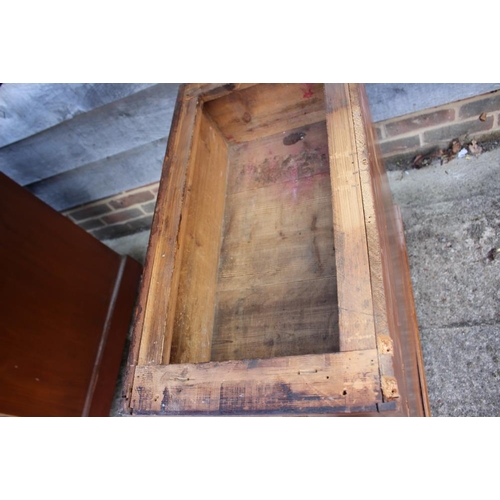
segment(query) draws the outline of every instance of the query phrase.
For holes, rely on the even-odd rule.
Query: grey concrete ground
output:
[[[500,149],[482,154],[479,158],[456,159],[444,165],[435,165],[419,170],[388,172],[395,202],[400,205],[403,217],[430,400],[432,416],[500,416],[500,252],[495,260],[488,259],[489,250],[500,246]]]
[[[392,171],[388,174],[395,202],[400,205],[403,217],[431,407],[433,416],[500,416],[500,252],[495,260],[487,258],[491,249],[500,248],[500,148],[483,154],[479,158],[456,159],[444,165],[433,165],[420,170]],[[139,260],[143,259],[149,236],[148,232],[105,242],[120,253],[128,253]],[[118,407],[116,403],[111,413],[116,416]]]
[[[102,240],[103,243],[121,255],[128,255],[130,256],[142,264],[144,264],[150,233],[150,231],[144,231],[136,234],[129,235],[119,238],[107,240]]]

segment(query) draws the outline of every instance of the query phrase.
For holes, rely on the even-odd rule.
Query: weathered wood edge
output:
[[[349,84],[325,84],[325,98],[332,193],[332,197],[339,305],[339,323],[340,351],[349,351],[375,348],[376,344],[371,285],[371,280],[360,177],[354,126],[352,122],[352,105],[349,92]]]
[[[360,412],[378,412],[377,405],[382,404],[376,349],[327,354],[193,364],[137,366],[131,404],[134,415],[158,415],[287,414],[326,414]]]
[[[160,179],[157,201],[153,218],[151,231],[141,280],[137,302],[132,322],[132,339],[127,364],[127,368],[122,393],[123,402],[122,407],[122,411],[126,413],[130,413],[130,397],[132,390],[134,378],[135,368],[138,362],[142,339],[143,328],[146,309],[147,298],[150,290],[155,253],[154,250],[158,242],[160,234],[160,225],[161,213],[160,206],[163,207],[161,200],[165,200],[168,187],[168,175],[162,175]],[[166,174],[169,167],[168,159],[171,155],[174,147],[174,138],[178,132],[180,116],[184,100],[185,85],[180,85],[173,116],[164,160],[162,170],[162,174]]]
[[[91,399],[86,409],[88,416],[109,416],[123,353],[134,307],[136,303],[138,287],[142,271],[142,266],[129,256],[123,256],[113,295],[116,293],[115,300],[110,300],[110,314],[109,319],[106,323],[107,334],[103,336],[103,341],[96,359],[93,376],[93,391],[90,395]]]
[[[150,358],[155,363],[161,363],[168,353],[164,353],[164,337],[156,331],[155,340],[149,339],[147,348],[143,336],[145,321],[149,310],[148,303],[150,297],[153,273],[153,269],[158,266],[158,255],[164,255],[158,249],[158,242],[164,240],[165,228],[165,213],[164,206],[170,198],[172,183],[170,176],[175,153],[181,132],[181,121],[187,114],[193,123],[185,125],[191,140],[195,130],[195,120],[198,114],[195,110],[199,110],[203,102],[220,97],[237,89],[249,87],[256,84],[181,84],[179,88],[162,169],[162,174],[159,185],[157,200],[139,292],[137,304],[132,323],[132,338],[122,395],[123,400],[122,411],[126,413],[130,413],[130,398],[134,379],[135,367],[142,362],[142,357]],[[176,240],[180,224],[180,207],[178,219],[173,213],[170,220],[175,219],[170,236],[174,235]],[[188,158],[184,165],[183,176],[184,180],[182,193],[184,189],[192,142],[190,139]],[[175,255],[168,254],[173,269]],[[153,345],[155,347],[154,352],[150,352]],[[168,306],[168,299],[164,307]],[[178,245],[172,245],[176,249]]]
[[[161,364],[165,346],[170,341],[166,337],[167,312],[169,307],[171,293],[174,284],[172,280],[176,261],[178,246],[178,239],[183,203],[185,197],[186,179],[193,152],[193,138],[196,128],[196,121],[199,115],[200,102],[196,99],[184,99],[181,103],[181,108],[177,123],[171,136],[166,154],[162,177],[167,179],[159,193],[154,218],[156,223],[151,232],[159,235],[155,244],[150,244],[150,249],[152,253],[151,268],[151,275],[149,288],[146,298],[141,343],[139,353],[139,364]]]
[[[371,125],[369,108],[362,108],[362,101],[366,96],[363,84],[350,84],[349,90],[352,107],[352,119],[354,126],[361,184],[368,251],[375,327],[380,371],[384,401],[391,401],[400,397],[398,386],[395,376],[393,362],[394,345],[389,330],[381,251],[382,252],[380,232],[386,230],[383,214],[379,217],[376,206],[370,162],[378,160],[373,157],[369,159],[368,142],[375,140],[368,130]]]
[[[397,401],[403,416],[420,416],[431,415],[425,409],[425,401],[427,397],[427,388],[419,382],[418,370],[423,371],[423,365],[417,367],[417,363],[414,344],[420,347],[413,295],[408,298],[408,286],[411,295],[411,280],[408,268],[404,269],[404,261],[406,253],[402,223],[398,218],[392,200],[392,196],[375,131],[371,119],[371,114],[366,93],[361,86],[359,94],[362,113],[365,118],[365,133],[368,139],[367,143],[375,210],[378,217],[377,225],[379,235],[382,264],[384,291],[386,298],[387,324],[393,344],[393,367],[400,396]],[[381,380],[389,387],[394,387],[394,380],[389,376]],[[380,350],[384,349],[385,342],[381,342]]]
[[[420,387],[420,396],[422,403],[424,416],[430,417],[431,415],[426,378],[425,375],[423,355],[416,313],[410,269],[406,244],[405,242],[403,221],[399,205],[394,205],[395,217],[396,223],[398,227],[400,256],[402,279],[404,286],[404,301],[406,305],[405,310],[407,314],[406,320],[408,324],[409,332],[409,339],[413,346],[418,372],[418,379]]]
[[[199,97],[203,102],[207,102],[222,97],[235,91],[242,90],[258,84],[254,83],[224,83],[226,84],[218,83],[206,83],[204,84],[196,83],[186,84],[184,94],[186,99],[190,99],[194,97]]]

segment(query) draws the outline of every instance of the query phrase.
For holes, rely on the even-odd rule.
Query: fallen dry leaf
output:
[[[455,139],[452,143],[452,148],[451,146],[452,154],[457,154],[462,148],[462,146],[460,142],[456,140]]]
[[[477,157],[478,156],[482,153],[482,147],[478,145],[476,140],[472,140],[468,147],[469,152],[473,155]]]
[[[485,120],[486,122],[487,115],[487,114],[488,113],[484,112],[479,116],[479,120],[484,122]]]

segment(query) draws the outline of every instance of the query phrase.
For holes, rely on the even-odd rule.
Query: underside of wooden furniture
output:
[[[422,359],[400,213],[394,206],[371,123],[364,87],[357,84],[189,84],[180,88],[166,155],[136,315],[133,341],[124,393],[124,410],[135,415],[255,415],[264,414],[429,416]]]
[[[109,416],[123,352],[135,302],[141,273],[141,265],[131,258],[119,255],[9,178],[0,172],[0,415],[42,417]]]

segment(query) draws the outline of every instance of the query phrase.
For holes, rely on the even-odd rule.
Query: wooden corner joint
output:
[[[389,335],[385,334],[380,334],[378,335],[377,336],[377,349],[380,355],[381,354],[390,354],[392,355],[394,351],[392,338]]]
[[[382,392],[384,397],[386,401],[392,401],[400,397],[397,381],[395,377],[385,376],[381,376],[381,382]]]

